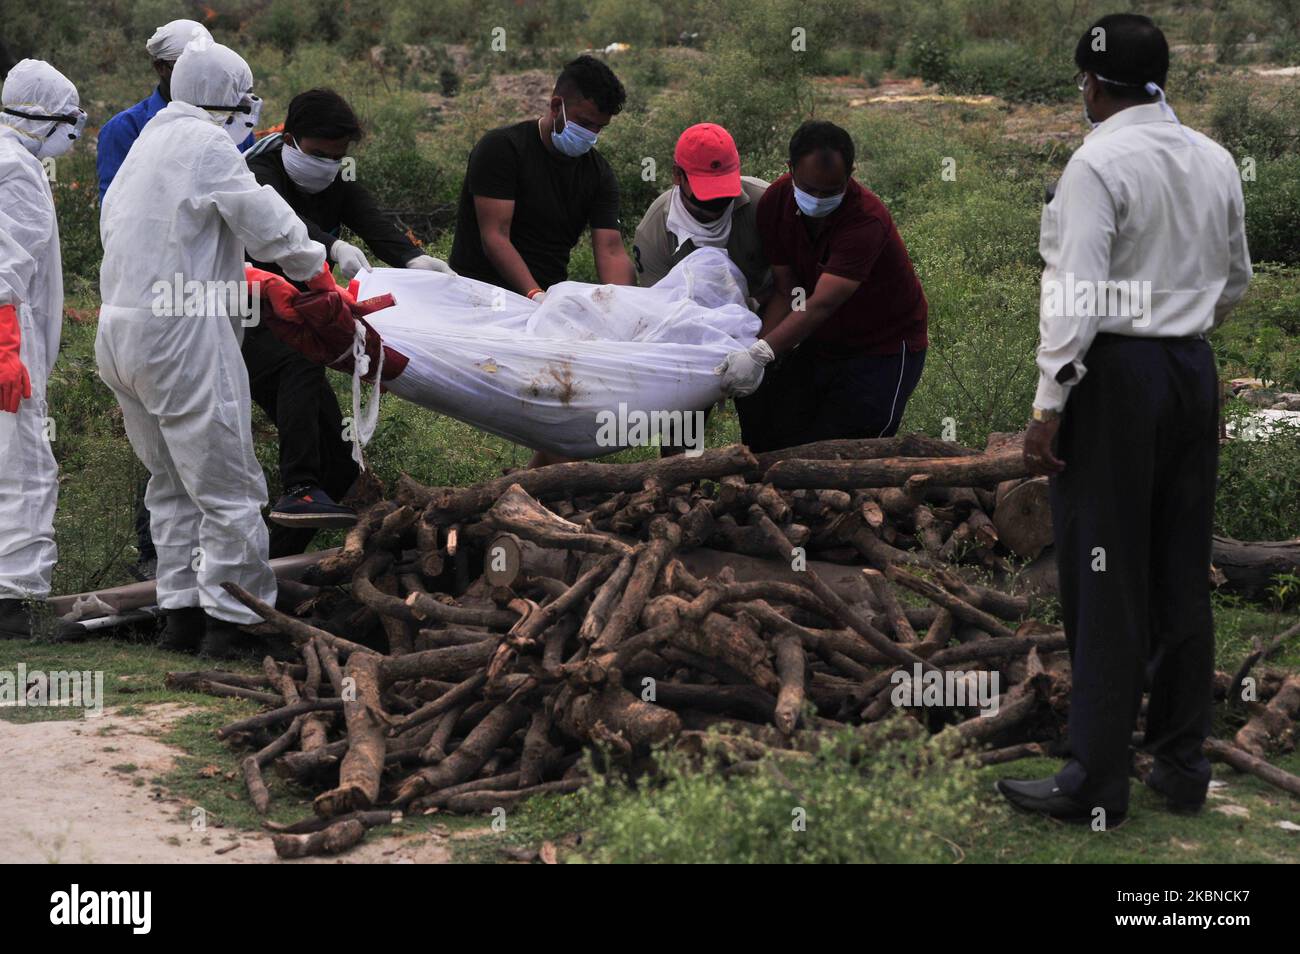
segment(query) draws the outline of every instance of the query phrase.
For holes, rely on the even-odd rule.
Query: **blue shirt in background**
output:
[[[131,146],[149,120],[167,105],[167,101],[156,87],[149,97],[113,116],[100,130],[97,141],[97,170],[99,182],[99,198],[101,203],[108,188],[124,160]],[[249,149],[256,141],[252,133],[238,148],[242,151]]]

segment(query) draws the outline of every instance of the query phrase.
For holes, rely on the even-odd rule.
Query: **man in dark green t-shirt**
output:
[[[558,78],[546,112],[541,117],[486,132],[471,152],[459,200],[455,237],[449,263],[458,274],[500,286],[538,301],[548,286],[566,279],[570,254],[585,229],[590,227],[597,273],[601,283],[636,285],[635,272],[620,233],[618,184],[609,163],[593,148],[599,133],[623,107],[625,90],[607,65],[586,54],[569,63]]]

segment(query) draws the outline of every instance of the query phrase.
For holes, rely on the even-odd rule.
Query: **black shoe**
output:
[[[996,784],[996,790],[1014,806],[1021,810],[1042,815],[1066,822],[1087,824],[1093,821],[1093,807],[1085,804],[1060,790],[1054,776],[1039,780],[999,780]],[[1107,826],[1123,820],[1126,813],[1107,812]]]
[[[1165,800],[1167,810],[1174,814],[1183,815],[1196,815],[1204,808],[1206,797],[1203,793],[1199,799],[1176,798],[1161,787],[1155,780],[1155,774],[1154,770],[1148,776],[1146,784],[1150,789]]]
[[[0,639],[31,639],[33,635],[33,621],[32,604],[25,600],[9,598],[11,599],[0,599]]]
[[[250,647],[248,637],[240,628],[238,624],[216,618],[206,614],[205,629],[199,649],[199,654],[205,657],[227,660],[252,657],[253,653]]]
[[[268,516],[272,522],[282,526],[297,528],[345,528],[353,526],[358,518],[354,509],[337,504],[321,487],[301,486],[290,489],[277,503]]]
[[[192,607],[164,611],[165,622],[163,632],[158,645],[162,649],[176,652],[193,653],[198,651],[205,634],[207,616],[203,609],[198,607]]]

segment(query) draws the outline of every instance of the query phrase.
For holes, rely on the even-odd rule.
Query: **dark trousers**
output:
[[[1062,790],[1107,813],[1128,810],[1130,746],[1144,688],[1150,690],[1144,747],[1154,756],[1153,784],[1177,800],[1198,801],[1206,795],[1211,769],[1200,748],[1210,729],[1214,641],[1209,581],[1218,447],[1218,388],[1215,362],[1209,345],[1201,339],[1143,339],[1100,334],[1084,359],[1087,372],[1069,399],[1058,436],[1058,453],[1067,469],[1050,484],[1064,626],[1072,662],[1072,688],[1068,729],[1072,759],[1056,777]]]
[[[156,549],[152,540],[149,512],[145,504],[145,492],[147,488],[149,476],[147,472],[145,476],[137,483],[135,503],[135,530],[137,538],[138,562],[144,563],[157,560]]]
[[[252,398],[276,424],[279,440],[280,478],[285,491],[301,485],[319,486],[337,501],[346,494],[360,471],[351,456],[351,444],[344,439],[342,417],[335,394],[327,382],[325,370],[278,340],[265,326],[246,329],[242,352],[248,372]],[[270,525],[270,554],[271,558],[304,552],[317,531]]]
[[[895,353],[837,356],[805,344],[767,367],[762,385],[752,396],[735,399],[744,442],[755,454],[821,440],[886,437],[897,433],[907,402],[920,379],[925,359],[925,350],[908,350],[901,343]]]

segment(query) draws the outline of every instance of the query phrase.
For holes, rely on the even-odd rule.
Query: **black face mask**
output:
[[[692,196],[688,197],[684,196],[688,205],[709,213],[721,214],[735,201],[734,197],[722,197],[705,201]]]

